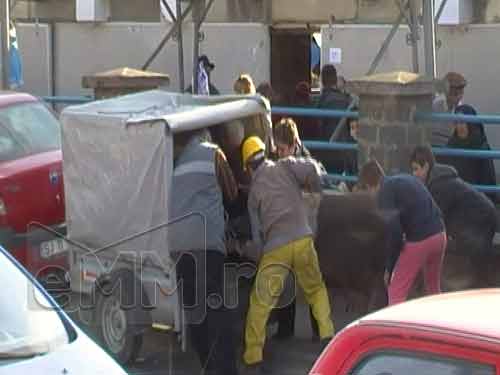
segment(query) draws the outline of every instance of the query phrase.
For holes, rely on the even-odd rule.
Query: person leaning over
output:
[[[235,341],[232,332],[230,312],[223,306],[218,306],[218,299],[224,295],[224,259],[226,254],[225,233],[224,201],[231,203],[238,197],[238,188],[230,167],[222,150],[210,141],[210,136],[207,130],[179,134],[174,137],[174,167],[172,183],[172,195],[169,216],[173,224],[169,226],[168,235],[170,251],[176,263],[178,277],[182,286],[182,304],[191,337],[191,341],[206,375],[237,375]]]
[[[459,177],[457,171],[451,166],[436,163],[435,158],[430,147],[426,146],[417,146],[413,151],[410,159],[413,175],[419,178],[428,188],[435,201],[441,210],[444,218],[449,238],[454,241],[458,251],[468,255],[488,254],[492,249],[492,243],[497,225],[497,215],[495,206],[484,194],[476,190],[469,184]]]
[[[441,216],[441,212],[423,183],[417,178],[411,175],[403,174],[386,177],[382,168],[377,161],[373,160],[365,164],[360,171],[359,182],[361,188],[370,192],[376,194],[379,208],[386,220],[389,230],[387,248],[388,254],[384,279],[388,288],[389,305],[404,302],[420,271],[424,271],[424,281],[427,294],[436,294],[441,292],[440,282],[442,266],[447,240],[444,225]]]
[[[333,336],[334,331],[328,294],[320,271],[317,254],[313,242],[313,232],[309,223],[307,209],[302,196],[302,191],[321,192],[321,169],[318,163],[312,159],[288,157],[274,162],[265,158],[265,147],[260,138],[253,136],[248,138],[241,144],[243,166],[251,176],[248,204],[253,243],[261,249],[262,255],[258,264],[258,270],[250,298],[250,305],[246,320],[244,361],[249,372],[258,373],[261,368],[267,320],[271,311],[277,303],[288,275],[292,270],[304,292],[308,304],[312,306],[313,314],[318,323],[320,336],[324,344]]]

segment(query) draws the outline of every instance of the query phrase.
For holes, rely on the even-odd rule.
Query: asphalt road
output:
[[[304,302],[303,297],[299,295],[295,322],[296,326],[296,337],[284,341],[272,339],[267,340],[265,351],[265,359],[272,374],[290,375],[307,374],[316,359],[319,355],[321,350],[319,343],[312,342],[308,308]],[[142,351],[137,362],[132,366],[126,368],[132,375],[157,375],[162,374],[185,375],[200,374],[200,367],[195,354],[188,348],[187,352],[182,352],[174,336],[167,333],[150,332],[145,338]],[[357,314],[349,310],[341,291],[332,291],[333,301],[333,316],[337,332],[357,316]]]

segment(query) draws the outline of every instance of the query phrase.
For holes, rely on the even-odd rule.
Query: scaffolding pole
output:
[[[185,87],[184,72],[184,59],[183,42],[182,21],[177,22],[177,19],[176,22],[178,27],[177,30],[178,56],[178,63],[179,85],[179,90],[181,93],[184,92]],[[181,0],[176,0],[176,10],[177,16],[181,14]]]
[[[372,63],[366,75],[372,75],[376,70],[380,62],[385,54],[399,28],[404,16],[401,12],[398,18],[393,25],[389,33],[383,43]]]
[[[2,79],[2,87],[5,91],[9,89],[10,65],[10,45],[9,41],[10,37],[10,11],[9,0],[1,0],[0,6],[1,28],[1,47]]]
[[[447,0],[442,0],[440,4],[440,6],[436,14],[435,19],[435,24],[437,25],[447,3]]]
[[[155,50],[147,60],[143,66],[142,65],[142,70],[147,70],[152,62],[157,56],[171,37],[176,32],[177,28],[177,23],[182,23],[189,13],[192,7],[192,3],[191,2],[184,11],[181,16],[177,15],[176,21],[169,30],[165,36],[164,36]]]
[[[196,94],[198,91],[198,82],[197,78],[198,68],[199,51],[200,33],[201,26],[205,20],[207,16],[209,11],[215,0],[209,0],[208,4],[205,7],[205,0],[191,0],[195,3],[193,6],[193,20],[194,24],[193,49],[193,85],[192,83],[193,90],[193,94]]]
[[[436,76],[436,58],[435,53],[436,37],[435,33],[434,10],[434,0],[423,0],[423,17],[424,40],[425,62],[425,73],[428,78],[434,79]]]
[[[409,0],[409,7],[410,11],[409,18],[409,25],[411,38],[412,52],[413,69],[414,73],[419,73],[420,69],[419,68],[419,59],[418,46],[419,34],[418,27],[419,29],[418,14],[418,0]]]
[[[199,47],[201,13],[205,0],[192,0],[193,4],[193,14],[192,12],[193,20],[193,59],[192,82],[193,94],[198,94],[198,81],[197,77],[198,71]]]

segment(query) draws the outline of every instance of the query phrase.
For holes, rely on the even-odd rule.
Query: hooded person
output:
[[[454,251],[468,255],[483,254],[492,251],[492,241],[496,230],[497,222],[495,205],[482,193],[477,191],[469,184],[460,178],[456,170],[451,166],[436,163],[432,150],[427,146],[417,146],[413,151],[410,158],[413,174],[426,184],[433,198],[442,212],[449,238],[455,243]]]
[[[460,157],[448,158],[450,164],[455,167],[460,177],[469,183],[475,185],[496,185],[496,176],[494,164],[491,159],[470,158]],[[448,147],[464,149],[483,150],[490,150],[483,124],[469,123],[458,121],[455,125],[453,134],[448,143]],[[473,107],[469,105],[460,105],[455,110],[455,114],[472,115],[474,116],[478,114]],[[494,203],[496,199],[496,194],[487,194]]]
[[[209,58],[205,55],[201,55],[198,60],[198,67],[199,65],[198,73],[198,77],[195,78],[199,80],[201,72],[204,76],[205,74],[208,86],[208,95],[220,95],[220,92],[212,82],[211,79],[211,74],[215,68],[215,64],[209,60]],[[189,93],[193,93],[193,87],[191,84],[185,91]]]
[[[441,89],[442,93],[436,97],[433,103],[433,112],[453,113],[462,103],[465,87],[467,86],[467,82],[465,78],[462,74],[455,72],[448,72],[441,81]],[[435,122],[432,124],[431,143],[434,146],[445,146],[452,135],[453,131],[453,127],[451,123],[447,122]]]

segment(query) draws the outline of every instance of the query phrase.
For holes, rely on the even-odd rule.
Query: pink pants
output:
[[[406,242],[394,268],[388,289],[389,301],[389,305],[391,305],[405,301],[411,288],[412,287],[419,272],[423,270],[425,286],[427,294],[436,294],[441,292],[441,288],[440,284],[442,267],[447,241],[446,233],[442,232],[419,242]]]

